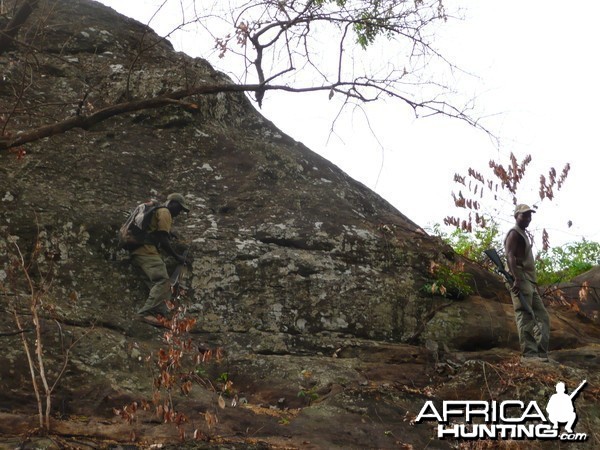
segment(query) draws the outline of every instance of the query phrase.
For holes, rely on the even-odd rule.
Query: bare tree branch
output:
[[[0,336],[11,336],[18,335],[24,333],[33,331],[33,329],[24,329],[20,330],[17,330],[9,332],[0,332]]]
[[[182,104],[194,110],[194,103],[183,103],[178,101],[192,96],[222,93],[269,91],[275,90],[299,93],[321,91],[334,91],[363,102],[369,102],[377,100],[377,96],[370,97],[360,92],[358,88],[373,88],[380,92],[401,100],[410,106],[417,115],[420,110],[427,111],[427,115],[442,114],[464,120],[476,126],[465,112],[444,102],[417,102],[396,92],[379,87],[367,81],[348,81],[319,86],[296,87],[260,84],[247,85],[221,84],[207,85],[190,89],[185,89],[152,98],[123,102],[101,109],[94,113],[86,115],[77,115],[59,122],[39,127],[27,132],[22,133],[14,137],[0,138],[0,151],[16,147],[48,137],[63,133],[76,128],[88,129],[97,124],[115,116],[147,109],[153,109],[175,104]]]
[[[229,3],[227,14],[220,16],[211,9],[200,19],[197,14],[190,22],[181,9],[181,22],[166,37],[148,40],[148,28],[144,28],[128,65],[123,93],[111,100],[103,96],[111,82],[105,67],[90,73],[88,67],[70,65],[69,69],[77,72],[83,86],[77,97],[53,99],[49,102],[39,96],[32,101],[24,95],[28,86],[25,76],[29,55],[33,57],[41,51],[27,42],[22,43],[29,52],[21,61],[21,66],[10,75],[14,101],[12,108],[2,108],[10,113],[0,113],[0,150],[16,147],[78,128],[86,129],[117,115],[176,104],[193,110],[195,106],[189,97],[238,92],[254,93],[260,107],[266,91],[308,92],[327,91],[330,97],[336,94],[345,98],[344,107],[354,102],[367,103],[390,97],[409,106],[417,117],[443,115],[460,119],[487,132],[480,122],[471,116],[470,106],[458,106],[446,98],[453,91],[443,83],[422,79],[420,74],[429,64],[426,55],[456,69],[430,45],[429,28],[448,19],[439,0],[424,0],[420,2],[364,0],[249,0]],[[145,66],[142,56],[161,43],[172,33],[195,21],[211,36],[210,20],[224,21],[225,16],[230,16],[233,32],[215,42],[220,57],[229,52],[243,59],[236,78],[245,80],[244,84],[217,83],[198,86],[196,80],[189,78],[184,68],[184,88],[155,96],[145,95],[138,99],[132,87],[133,68]],[[393,58],[382,61],[383,67],[370,67],[360,60],[368,54],[363,50],[373,44],[378,37],[389,40],[391,44],[380,47],[386,50],[393,45],[406,59],[404,63]],[[59,104],[62,99],[65,105],[76,105],[74,109],[50,110],[43,105]],[[9,122],[29,125],[29,129],[10,129]],[[37,4],[37,0],[25,0],[20,9]],[[167,3],[163,0],[152,20]],[[330,53],[324,55],[320,52],[326,44]],[[23,16],[19,23],[23,24],[29,16]],[[17,76],[22,77],[20,89]]]

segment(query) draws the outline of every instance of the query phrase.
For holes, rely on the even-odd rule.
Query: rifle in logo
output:
[[[479,400],[447,400],[437,405],[431,400],[426,401],[415,420],[415,425],[425,421],[437,421],[437,436],[440,440],[449,438],[471,440],[490,439],[488,440],[557,439],[566,442],[584,441],[588,439],[587,433],[574,433],[573,428],[578,418],[572,402],[588,381],[584,380],[573,392],[567,395],[564,382],[556,383],[556,394],[551,395],[546,408],[547,414],[543,413],[536,400],[525,402],[518,400],[489,401]],[[559,423],[567,423],[563,431],[559,432]]]

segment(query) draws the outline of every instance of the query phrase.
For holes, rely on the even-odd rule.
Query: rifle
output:
[[[514,277],[507,271],[505,269],[500,257],[495,249],[490,249],[483,251],[493,263],[495,266],[498,273],[502,275],[511,286],[513,285],[514,281]],[[531,307],[525,300],[521,292],[519,292],[518,297],[520,301],[522,307],[531,315],[533,319],[537,322],[535,315]]]
[[[587,382],[587,380],[583,380],[583,381],[570,395],[569,393],[569,398],[572,399],[576,396],[581,389]]]
[[[179,280],[182,272],[188,262],[187,259],[189,251],[189,249],[186,249],[183,254],[184,259],[183,263],[177,265],[177,266],[174,270],[170,278],[170,282],[172,290],[172,292],[176,290],[179,284]]]

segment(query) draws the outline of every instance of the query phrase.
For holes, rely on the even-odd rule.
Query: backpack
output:
[[[126,221],[120,228],[118,234],[118,247],[127,250],[133,250],[147,243],[147,230],[151,222],[154,213],[157,209],[166,207],[155,201],[151,201],[145,203],[139,204],[129,215]]]

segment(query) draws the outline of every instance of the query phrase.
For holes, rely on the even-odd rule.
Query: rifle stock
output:
[[[506,271],[499,255],[495,249],[489,249],[484,251],[484,252],[496,267],[496,269],[506,280],[511,286],[514,282],[514,277],[510,273]],[[518,297],[522,307],[535,319],[535,315],[531,307],[525,300],[521,292],[519,292]]]

